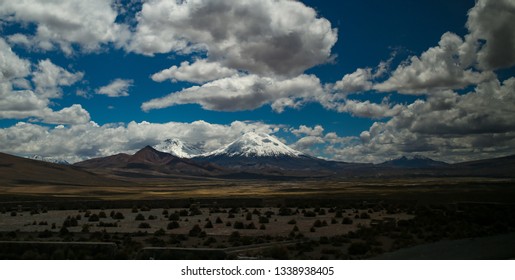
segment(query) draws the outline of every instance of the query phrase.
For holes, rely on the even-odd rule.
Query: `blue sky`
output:
[[[21,3],[12,1],[0,4],[0,122],[0,151],[20,155],[40,154],[74,161],[121,152],[133,152],[141,145],[154,144],[171,137],[202,146],[207,150],[219,148],[250,129],[273,134],[294,148],[321,157],[354,162],[378,162],[404,155],[422,155],[451,162],[515,154],[515,117],[512,109],[515,102],[515,28],[512,23],[515,18],[513,1],[319,1],[168,1],[164,0],[142,1],[41,1],[35,0]]]

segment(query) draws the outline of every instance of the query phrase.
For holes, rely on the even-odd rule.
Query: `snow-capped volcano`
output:
[[[198,155],[202,154],[204,152],[202,149],[184,143],[180,140],[175,138],[173,139],[167,139],[160,143],[154,146],[153,148],[159,151],[169,153],[177,157],[184,158],[191,158]]]
[[[231,157],[298,157],[304,154],[291,148],[284,144],[276,138],[265,133],[247,132],[238,139],[224,147],[209,153],[202,155],[207,157],[212,156],[222,156],[220,155]]]
[[[53,163],[65,165],[69,165],[70,163],[64,159],[52,157],[46,157],[39,155],[35,155],[37,154],[31,156],[27,156],[26,158],[34,160],[36,160]]]

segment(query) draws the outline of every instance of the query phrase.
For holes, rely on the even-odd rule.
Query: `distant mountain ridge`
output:
[[[168,153],[158,151],[152,147],[147,146],[138,151],[133,155],[122,154],[92,159],[76,163],[73,165],[80,167],[102,172],[106,172],[105,168],[113,171],[122,170],[133,173],[160,174],[183,174],[201,176],[213,176],[218,174],[222,169],[210,163],[198,163],[189,159],[181,158]]]
[[[430,158],[424,156],[418,155],[412,156],[402,156],[398,158],[392,160],[386,161],[378,165],[385,167],[411,168],[421,168],[442,167],[450,165],[442,161],[436,161]]]
[[[63,159],[54,157],[47,157],[35,154],[31,156],[27,156],[26,158],[35,160],[47,162],[59,164],[64,165],[69,165],[71,164],[67,161]]]

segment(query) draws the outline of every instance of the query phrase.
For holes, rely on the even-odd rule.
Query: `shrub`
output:
[[[63,223],[63,227],[74,227],[78,226],[78,222],[76,218],[67,217]]]
[[[145,218],[143,214],[139,213],[135,218],[136,221],[141,221],[145,220]]]
[[[331,219],[331,224],[337,224],[337,220],[334,218]]]
[[[172,230],[170,229],[175,229],[180,227],[178,222],[177,221],[173,221],[169,223],[168,222],[167,229]]]
[[[343,217],[342,224],[352,224],[353,222],[353,220],[351,218],[347,217],[345,217],[344,219]]]
[[[325,209],[321,208],[318,212],[318,215],[326,215],[326,213]]]
[[[184,209],[183,209],[179,211],[179,216],[184,216],[182,217],[187,216],[188,216],[188,210]]]
[[[265,230],[266,228],[267,227],[263,224],[260,225],[260,230]]]
[[[193,237],[198,236],[199,236],[202,231],[199,225],[197,223],[196,226],[195,224],[191,230],[190,230],[188,235]]]
[[[172,221],[177,221],[181,218],[180,217],[179,213],[176,212],[169,215],[169,220]]]
[[[143,222],[139,224],[138,227],[138,228],[145,229],[151,228],[150,224],[145,222]]]
[[[316,217],[316,213],[312,211],[307,211],[304,213],[304,217]]]
[[[257,229],[254,223],[252,222],[250,223],[246,226],[246,229]]]
[[[166,233],[164,229],[161,228],[155,232],[154,233],[155,236],[162,236],[166,234],[164,233]]]
[[[205,224],[204,228],[213,228],[213,225],[211,221],[209,221]]]
[[[168,210],[164,209],[162,212],[162,215],[168,215],[169,214]]]
[[[217,217],[217,219],[215,221],[216,224],[222,224],[223,222],[221,218],[219,217]]]
[[[296,224],[297,223],[295,219],[291,219],[293,220],[288,221],[288,224]]]
[[[278,215],[283,216],[288,216],[292,215],[292,210],[289,208],[287,208],[283,206],[283,207],[280,208],[278,212]]]
[[[248,212],[246,215],[246,220],[248,221],[252,220],[252,213]]]
[[[259,219],[259,223],[263,224],[268,223],[269,223],[269,219],[265,216],[260,216]]]
[[[107,217],[105,212],[104,211],[100,211],[98,215],[100,219],[101,218],[106,218]]]
[[[96,214],[92,214],[88,219],[89,222],[95,222],[99,221],[99,216]]]
[[[228,222],[227,220],[226,225],[228,227],[232,226],[232,224],[229,220]]]
[[[10,213],[10,216],[15,217],[13,216],[17,216],[17,212],[13,211]]]
[[[120,212],[116,212],[113,217],[113,218],[118,220],[123,219],[125,218],[123,214]]]
[[[322,222],[320,220],[316,220],[313,225],[313,227],[322,227]]]
[[[360,214],[360,218],[363,219],[370,219],[370,215],[368,213],[364,212]]]
[[[148,220],[155,220],[158,218],[154,215],[149,215]]]
[[[236,229],[244,229],[244,225],[243,222],[239,221],[235,221],[234,224],[233,228],[234,227]]]
[[[110,222],[104,222],[100,221],[97,226],[100,227],[118,227],[118,226],[117,222],[112,223]]]

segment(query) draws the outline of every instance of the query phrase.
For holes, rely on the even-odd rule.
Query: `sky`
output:
[[[123,152],[132,153],[147,145],[155,145],[168,138],[176,138],[209,151],[222,147],[249,131],[269,133],[295,149],[311,155],[339,161],[377,163],[402,156],[420,155],[452,163],[515,154],[515,1],[511,0],[333,1],[249,0],[245,1],[167,0],[67,0],[0,1],[0,151],[21,156],[38,155],[65,159],[71,162]]]

